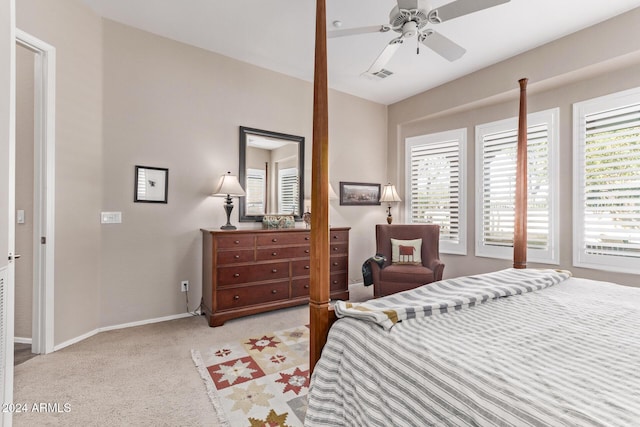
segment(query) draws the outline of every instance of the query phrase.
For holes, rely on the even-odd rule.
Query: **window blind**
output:
[[[634,105],[584,115],[585,130],[583,152],[583,168],[581,172],[583,179],[583,250],[588,254],[612,257],[640,258],[640,103]]]
[[[279,192],[278,199],[279,213],[288,214],[300,215],[299,208],[299,180],[297,170],[296,168],[287,168],[279,171]]]
[[[266,194],[265,189],[266,184],[265,179],[265,171],[260,169],[247,169],[247,177],[245,203],[246,202],[247,215],[265,215],[265,198]]]
[[[514,118],[476,127],[476,136],[478,145],[477,176],[476,183],[477,189],[476,230],[477,234],[476,255],[498,258],[510,259],[512,255],[515,221],[515,199],[517,148],[517,119]],[[552,158],[557,158],[557,121],[558,109],[553,109],[528,115],[527,142],[527,243],[528,258],[533,261],[557,264],[559,261],[557,247],[557,224],[558,220],[557,205],[557,173],[557,161]]]
[[[514,229],[515,189],[517,142],[517,129],[487,135],[483,138],[482,177],[482,234],[485,245],[513,247]],[[548,157],[548,127],[544,124],[528,128],[527,138],[528,168],[528,212],[527,222],[528,248],[547,250],[549,243],[549,190]]]
[[[440,246],[442,252],[462,254],[466,254],[466,234],[464,170],[465,169],[464,146],[466,142],[466,128],[451,131],[408,138],[406,147],[407,153],[406,210],[409,223],[432,223],[440,226]]]

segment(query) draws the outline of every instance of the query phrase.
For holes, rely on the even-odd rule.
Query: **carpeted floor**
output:
[[[45,403],[58,411],[14,413],[14,426],[218,426],[215,412],[206,392],[204,384],[193,364],[190,351],[262,333],[290,328],[309,323],[308,306],[301,306],[228,321],[223,327],[209,328],[203,316],[188,318],[101,333],[57,352],[36,357],[15,367],[14,401],[31,405]],[[372,297],[372,289],[360,286],[352,289],[352,300],[364,300]]]

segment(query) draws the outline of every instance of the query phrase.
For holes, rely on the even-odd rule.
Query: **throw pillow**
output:
[[[392,252],[392,264],[413,264],[418,265],[422,264],[421,255],[422,239],[406,240],[395,239],[391,238]]]

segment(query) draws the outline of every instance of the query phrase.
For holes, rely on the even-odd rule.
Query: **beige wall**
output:
[[[16,190],[15,197],[15,210],[25,210],[25,221],[22,225],[16,222],[15,231],[15,252],[21,255],[21,259],[16,263],[15,276],[15,337],[31,338],[32,334],[33,261],[33,246],[34,170],[34,62],[35,56],[33,52],[21,46],[16,47],[16,168],[15,177]]]
[[[222,198],[209,197],[221,175],[227,171],[238,172],[239,125],[303,136],[306,140],[307,183],[309,183],[312,133],[312,87],[309,83],[163,38],[110,21],[103,22],[104,48],[104,107],[103,210],[122,211],[124,223],[102,226],[102,253],[101,326],[185,313],[185,294],[179,291],[180,280],[190,280],[189,310],[196,308],[201,296],[201,228],[218,227],[226,222]],[[331,179],[336,190],[339,180],[382,182],[386,179],[385,149],[386,107],[348,95],[330,92]],[[332,224],[352,226],[350,277],[359,279],[361,262],[374,252],[373,224],[384,218],[384,209],[376,216],[371,208],[335,206],[332,210]],[[169,187],[168,204],[133,203],[133,177],[135,164],[169,168]],[[238,223],[238,207],[233,210],[231,222],[240,227],[257,227],[256,223]]]
[[[2,162],[0,166],[0,255],[0,269],[8,264],[7,258],[3,255],[9,252],[8,241],[8,204],[10,195],[9,186],[9,144],[12,133],[11,128],[15,118],[10,113],[13,100],[11,95],[12,89],[11,71],[13,66],[12,61],[14,45],[13,35],[14,21],[14,0],[0,2],[0,158]]]
[[[312,84],[100,19],[78,0],[21,0],[17,11],[18,27],[57,48],[55,344],[60,344],[102,327],[185,313],[185,294],[179,292],[179,280],[191,281],[190,310],[200,301],[201,273],[200,227],[217,227],[226,221],[221,199],[209,197],[221,172],[238,169],[238,129],[240,125],[305,136],[307,140],[306,155],[310,173]],[[339,179],[378,182],[386,181],[386,107],[332,91],[330,97],[332,176],[336,190]],[[374,251],[373,225],[385,216],[382,209],[378,216],[371,208],[332,208],[334,224],[353,226],[350,274],[356,281],[360,275],[360,262]],[[169,171],[169,204],[133,203],[133,165],[168,167]],[[99,211],[122,211],[123,224],[100,225]],[[237,208],[231,220],[237,224]],[[357,159],[357,167],[348,159]]]
[[[99,219],[102,197],[102,37],[101,20],[78,0],[20,0],[17,5],[16,16],[18,27],[56,48],[57,61],[56,104],[56,140],[55,157],[56,161],[55,246],[55,319],[54,340],[56,345],[100,327],[99,304],[101,280],[101,231]]]
[[[503,62],[396,104],[389,107],[389,154],[393,161],[389,164],[393,175],[404,176],[404,141],[406,137],[465,127],[468,131],[467,170],[467,225],[468,235],[467,256],[441,255],[446,265],[444,276],[448,277],[485,272],[510,266],[510,261],[474,257],[475,215],[475,156],[474,125],[517,116],[518,78],[529,77],[528,111],[532,112],[558,107],[560,108],[560,241],[560,267],[570,269],[577,276],[638,286],[637,275],[621,274],[572,267],[572,103],[627,89],[640,86],[640,25],[640,8],[626,14]]]

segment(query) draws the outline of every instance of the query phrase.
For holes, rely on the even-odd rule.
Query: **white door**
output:
[[[9,403],[13,401],[13,321],[14,317],[13,308],[14,274],[13,254],[14,244],[14,186],[15,128],[15,0],[0,1],[0,360],[0,402]],[[11,412],[3,410],[0,420],[0,425],[9,427],[12,423]]]

